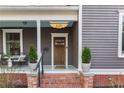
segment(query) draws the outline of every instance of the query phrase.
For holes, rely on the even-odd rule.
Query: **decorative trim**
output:
[[[20,53],[23,53],[23,29],[2,29],[3,33],[3,53],[6,54],[6,33],[20,33]]]
[[[65,65],[67,70],[68,66],[68,33],[51,33],[51,59],[52,69],[54,69],[54,45],[53,47],[54,41],[54,37],[65,37],[66,39],[66,64]]]

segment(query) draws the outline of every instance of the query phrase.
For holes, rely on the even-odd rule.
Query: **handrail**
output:
[[[40,87],[41,82],[40,84],[40,79],[41,73],[43,76],[44,72],[44,68],[43,64],[44,66],[43,57],[46,51],[47,53],[48,49],[49,48],[44,48],[40,58],[37,64],[35,69],[33,70],[37,70],[38,68],[38,87]],[[41,70],[41,68],[42,68],[42,69]]]
[[[33,70],[38,70],[38,87],[40,87],[41,81],[40,82],[41,71],[42,71],[42,76],[44,74],[43,61],[43,53],[42,53],[40,58],[35,69]],[[42,66],[42,70],[41,70],[41,66]]]
[[[38,69],[41,62],[42,56],[41,54],[41,56],[34,70],[37,70]]]

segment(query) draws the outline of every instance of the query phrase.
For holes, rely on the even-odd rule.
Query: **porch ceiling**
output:
[[[36,22],[34,21],[0,21],[0,25],[1,29],[3,27],[36,27]],[[51,27],[49,25],[49,21],[41,21],[41,27]],[[73,23],[72,21],[69,21],[68,27],[72,27]]]

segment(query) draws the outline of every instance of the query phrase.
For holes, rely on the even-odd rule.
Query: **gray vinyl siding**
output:
[[[87,46],[91,48],[92,52],[92,58],[91,63],[92,61],[91,68],[97,69],[95,68],[102,69],[123,69],[124,67],[124,58],[118,58],[118,27],[119,15],[118,10],[123,9],[124,9],[124,6],[117,6],[105,5],[107,6],[101,5],[84,5],[83,8],[83,15],[82,13],[83,19],[82,18],[83,26],[83,32],[82,36],[83,40],[82,39],[83,45],[83,47]]]
[[[33,47],[37,48],[37,32],[36,28],[24,28],[23,31],[23,50],[24,54],[28,54],[29,52],[30,46],[35,46]]]
[[[78,23],[75,22],[73,25],[72,30],[72,51],[73,53],[72,56],[73,54],[72,59],[73,65],[76,67],[78,67]]]

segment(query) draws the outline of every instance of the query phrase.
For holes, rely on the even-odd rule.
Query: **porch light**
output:
[[[53,28],[60,29],[64,28],[68,26],[68,22],[50,22],[50,26]]]

